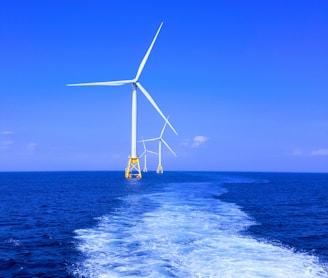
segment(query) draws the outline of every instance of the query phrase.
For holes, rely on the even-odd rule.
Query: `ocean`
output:
[[[0,173],[0,277],[184,277],[284,277],[328,277],[328,174],[290,173],[196,172],[165,172],[162,176],[152,172],[144,173],[142,180],[126,180],[123,172],[20,172]]]

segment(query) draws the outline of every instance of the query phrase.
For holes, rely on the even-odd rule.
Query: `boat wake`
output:
[[[77,249],[83,254],[83,258],[72,272],[78,277],[328,277],[324,266],[320,265],[317,257],[299,252],[289,248],[260,241],[244,235],[242,232],[255,223],[236,204],[223,202],[218,197],[224,190],[219,188],[208,190],[213,185],[198,183],[186,184],[169,184],[162,193],[136,195],[132,195],[122,198],[123,205],[110,214],[100,217],[98,226],[92,228],[76,230]]]

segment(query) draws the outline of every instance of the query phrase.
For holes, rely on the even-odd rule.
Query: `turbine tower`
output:
[[[69,84],[66,86],[119,86],[127,84],[131,84],[133,89],[132,92],[132,111],[131,140],[131,153],[129,157],[127,169],[126,167],[125,172],[125,178],[140,178],[142,177],[140,169],[140,165],[139,158],[137,155],[137,87],[157,111],[174,132],[176,135],[177,133],[174,128],[166,118],[160,109],[151,96],[141,84],[140,85],[139,79],[148,58],[155,42],[164,22],[162,22],[159,27],[156,34],[151,43],[151,44],[139,66],[137,73],[134,79],[114,81],[97,82],[87,83]]]
[[[159,137],[143,140],[144,142],[155,141],[159,141],[159,148],[158,153],[159,159],[158,166],[156,172],[156,173],[161,174],[163,174],[162,157],[162,143],[167,147],[174,156],[176,156],[176,154],[174,152],[163,138],[163,136],[166,126],[169,122],[168,123],[168,118],[167,118],[161,132]]]
[[[142,154],[141,153],[140,158],[144,156],[144,165],[143,172],[148,172],[147,165],[147,153],[150,153],[158,155],[156,154],[158,153],[148,150],[146,147],[146,145],[144,140],[140,140],[142,141],[138,141],[143,143],[144,150]]]

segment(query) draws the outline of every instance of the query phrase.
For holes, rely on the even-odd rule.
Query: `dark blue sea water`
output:
[[[32,172],[28,173],[0,173],[0,277],[285,277],[328,277],[328,174],[248,173],[199,172],[166,172],[162,175],[146,172],[141,180],[125,180],[123,172]]]

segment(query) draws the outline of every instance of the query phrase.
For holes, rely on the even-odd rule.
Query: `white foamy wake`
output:
[[[319,264],[316,257],[296,252],[290,249],[269,244],[242,235],[239,233],[254,222],[234,204],[226,203],[214,198],[207,198],[194,196],[185,198],[175,192],[166,192],[157,194],[130,196],[124,199],[129,205],[99,219],[99,225],[91,229],[81,229],[76,231],[78,242],[78,248],[85,258],[73,272],[78,277],[225,277],[328,277],[324,267]],[[139,206],[144,206],[147,200],[156,205],[153,210],[145,213],[135,213],[135,209]]]

